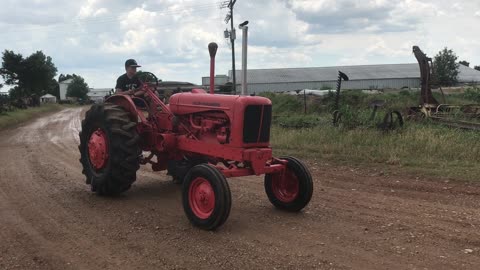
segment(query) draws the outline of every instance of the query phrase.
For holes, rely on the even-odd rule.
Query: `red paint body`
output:
[[[136,106],[132,99],[138,98],[125,95],[113,95],[105,100],[118,105],[129,112],[132,120],[137,122],[137,131],[141,137],[140,144],[142,150],[152,152],[149,157],[143,158],[142,164],[151,163],[153,170],[158,171],[167,169],[167,162],[198,158],[207,159],[209,163],[214,164],[227,177],[234,177],[278,173],[282,177],[285,170],[286,161],[273,158],[269,141],[271,117],[271,101],[266,98],[255,96],[213,95],[214,85],[214,60],[217,47],[210,44],[209,49],[211,58],[210,79],[210,95],[202,89],[194,89],[189,93],[181,93],[171,96],[167,106],[157,96],[148,84],[144,84],[142,89],[145,93],[143,99],[147,105],[148,117]],[[156,161],[152,161],[152,157],[156,157]]]
[[[108,158],[108,141],[107,136],[102,129],[98,129],[93,132],[88,142],[89,156],[90,161],[95,170],[100,170],[104,168],[107,162]]]
[[[189,93],[181,93],[173,95],[170,99],[170,103],[166,105],[157,97],[146,83],[143,88],[147,102],[148,117],[144,116],[143,112],[135,106],[131,96],[121,95],[110,96],[106,101],[120,105],[128,111],[134,121],[138,122],[137,130],[141,138],[140,142],[143,151],[150,151],[152,156],[143,160],[144,164],[151,163],[154,170],[163,170],[167,169],[166,160],[180,160],[184,157],[207,157],[213,164],[223,164],[219,168],[226,177],[235,177],[280,172],[284,170],[284,162],[273,158],[269,142],[269,134],[271,115],[266,115],[265,110],[271,110],[271,100],[261,97],[222,95],[211,95],[200,89],[196,89]],[[260,124],[252,128],[245,116],[248,106],[254,106],[259,113],[254,112],[249,115],[259,119],[251,119]],[[244,135],[249,135],[253,140],[245,141]],[[262,133],[268,138],[260,140]],[[156,163],[151,160],[154,155],[157,159]]]
[[[87,112],[79,134],[81,159],[83,171],[92,190],[100,195],[116,195],[129,189],[137,178],[138,166],[150,164],[153,171],[161,171],[166,170],[173,183],[182,184],[182,203],[185,213],[192,224],[206,230],[215,230],[227,220],[231,210],[232,198],[227,178],[264,174],[264,188],[269,201],[278,209],[297,212],[303,209],[309,202],[313,193],[313,181],[307,167],[299,160],[293,157],[273,158],[270,143],[270,132],[272,117],[272,102],[265,97],[214,94],[214,59],[218,46],[213,42],[208,45],[211,59],[210,88],[209,93],[202,89],[194,89],[187,93],[178,93],[170,96],[168,103],[161,100],[157,92],[159,84],[156,76],[149,72],[144,72],[144,79],[155,79],[156,83],[143,82],[141,88],[134,91],[128,91],[131,95],[119,93],[105,99],[105,105],[95,105]]]

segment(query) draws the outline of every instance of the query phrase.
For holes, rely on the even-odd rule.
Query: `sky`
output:
[[[229,27],[224,20],[228,10],[219,8],[225,1],[201,0],[97,0],[75,1],[41,0],[2,0],[0,12],[0,51],[12,50],[25,56],[39,50],[51,57],[58,70],[58,75],[74,73],[84,77],[91,88],[113,88],[118,76],[124,73],[124,61],[133,57],[142,66],[141,70],[152,72],[165,81],[177,80],[200,84],[202,76],[209,76],[209,64],[208,43],[215,42],[219,45],[216,66],[216,74],[227,74],[231,67],[231,48],[228,40],[224,39],[224,30]],[[445,47],[453,50],[461,60],[465,60],[474,65],[480,65],[480,0],[455,1],[450,0],[272,0],[237,0],[234,9],[234,24],[237,29],[235,45],[237,70],[241,68],[241,51],[242,35],[237,26],[245,20],[249,20],[248,53],[248,68],[281,68],[376,64],[416,63],[411,47],[416,44],[428,55],[432,57]]]

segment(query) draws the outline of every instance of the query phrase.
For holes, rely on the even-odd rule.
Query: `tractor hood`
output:
[[[190,93],[179,93],[171,96],[169,102],[169,107],[172,113],[178,115],[182,115],[210,111],[223,111],[228,114],[233,114],[234,111],[239,109],[243,111],[244,108],[249,105],[271,105],[271,101],[267,98],[255,96],[223,95],[219,94],[210,94],[199,92],[192,92]]]

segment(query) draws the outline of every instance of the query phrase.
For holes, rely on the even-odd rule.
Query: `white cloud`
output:
[[[97,10],[93,13],[94,18],[95,17],[106,14],[107,12],[108,14],[108,10],[105,8],[101,8]]]
[[[94,16],[94,14],[97,10],[95,9],[95,5],[97,1],[98,0],[87,0],[87,3],[83,6],[80,9],[78,15],[79,18],[86,18],[92,16]]]
[[[399,32],[410,31],[416,27],[420,21],[428,17],[442,14],[434,2],[430,3],[424,1],[412,0],[389,1],[383,0],[370,0],[366,1],[354,0],[292,0],[285,0],[288,6],[296,14],[298,19],[309,23],[310,31],[316,33],[328,33],[365,32],[375,32],[379,33],[388,32]]]
[[[227,10],[218,9],[218,3],[213,0],[143,0],[139,2],[128,0],[89,0],[81,2],[69,1],[61,3],[53,0],[26,0],[20,5],[15,0],[4,0],[0,12],[0,50],[11,49],[26,55],[40,49],[52,57],[60,73],[76,73],[84,76],[91,87],[111,87],[117,76],[122,73],[125,59],[134,58],[143,65],[142,69],[154,72],[163,80],[181,80],[199,83],[201,76],[208,75],[209,58],[206,44],[212,41],[219,43],[216,72],[226,74],[231,67],[231,53],[228,42],[223,38],[223,32],[228,26],[223,21]],[[480,5],[471,1],[429,0],[266,0],[262,1],[237,1],[235,8],[235,26],[245,20],[249,20],[249,68],[268,68],[291,67],[416,62],[410,51],[413,45],[418,45],[428,54],[432,56],[445,46],[453,49],[459,56],[475,65],[480,65],[480,29],[471,25],[477,25],[480,14]],[[241,31],[237,29],[236,51],[237,69],[241,62]],[[476,16],[464,16],[469,9]]]
[[[453,3],[452,5],[452,9],[456,10],[457,11],[463,11],[464,9],[463,5],[459,2],[457,3]]]

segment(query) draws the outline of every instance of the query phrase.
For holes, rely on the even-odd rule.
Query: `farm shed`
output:
[[[249,69],[247,75],[249,93],[256,93],[268,91],[282,92],[303,89],[335,89],[339,70],[349,75],[350,80],[342,83],[342,89],[387,89],[420,88],[420,73],[418,63],[412,63],[410,64],[361,65],[355,66],[314,67],[306,68],[290,68],[268,69]],[[460,64],[459,83],[465,83],[480,82],[480,71],[461,65]],[[236,75],[237,89],[241,89],[241,70],[237,70]],[[229,81],[232,82],[231,75],[232,71],[229,71]]]
[[[47,103],[56,103],[57,99],[56,97],[50,94],[45,94],[47,95],[44,95],[40,97],[40,101],[42,104]]]

